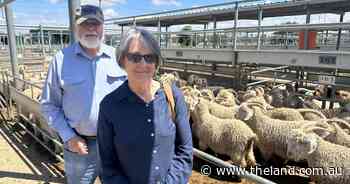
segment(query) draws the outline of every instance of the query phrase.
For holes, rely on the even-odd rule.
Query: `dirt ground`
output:
[[[33,139],[22,131],[14,131],[12,127],[2,122],[0,124],[0,184],[55,184],[64,183],[64,177],[62,173],[57,170],[54,166],[54,162],[43,148],[38,149],[39,145],[35,143]]]

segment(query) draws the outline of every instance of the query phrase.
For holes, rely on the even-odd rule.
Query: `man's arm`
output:
[[[57,59],[61,59],[60,58],[61,53],[55,56],[53,60],[50,64],[48,69],[47,76],[43,89],[40,102],[41,104],[41,111],[49,125],[53,129],[58,132],[64,143],[72,138],[77,136],[73,129],[69,125],[68,121],[65,117],[62,107],[62,96],[63,92],[58,77]]]
[[[187,114],[187,108],[182,94],[178,88],[173,89],[176,102],[176,129],[175,150],[175,154],[171,162],[171,166],[168,174],[165,180],[165,184],[186,184],[192,172],[193,158],[193,153],[192,136],[189,122]]]
[[[113,140],[114,136],[113,130],[113,126],[107,119],[104,113],[103,107],[102,103],[101,103],[98,121],[97,139],[98,143],[98,150],[100,155],[101,165],[101,179],[103,184],[127,184],[129,183],[127,179],[123,173],[121,168],[119,158],[114,146],[115,145]]]

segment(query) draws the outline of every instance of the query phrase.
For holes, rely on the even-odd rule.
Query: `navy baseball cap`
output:
[[[83,5],[77,10],[76,15],[76,22],[78,25],[89,19],[94,19],[102,23],[104,22],[104,16],[102,11],[101,8],[98,7],[93,5]]]

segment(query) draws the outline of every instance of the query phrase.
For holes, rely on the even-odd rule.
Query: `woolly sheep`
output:
[[[319,111],[317,110],[304,108],[302,109],[296,109],[297,111],[301,113],[304,119],[307,120],[314,121],[322,119],[326,119],[325,115]]]
[[[41,89],[39,89],[35,87],[33,87],[33,95],[32,92],[31,88],[25,89],[23,92],[23,94],[31,98],[33,97],[35,101],[36,99],[38,102],[41,96],[41,92],[42,93]]]
[[[236,101],[234,93],[235,93],[234,90],[230,89],[222,89],[222,91],[221,89],[215,98],[215,102],[217,102],[217,103],[225,106],[230,107],[236,106]]]
[[[287,120],[293,121],[293,120],[297,121],[300,120],[304,120],[303,116],[299,112],[298,110],[290,108],[276,108],[269,110],[267,113],[268,116],[274,119]]]
[[[218,118],[210,114],[209,109],[209,102],[206,100],[201,98],[198,103],[195,110],[196,115],[199,119],[198,124],[196,128],[198,128],[199,144],[200,148],[204,150],[209,147],[209,148],[213,149],[216,153],[223,154],[230,156],[233,163],[242,167],[250,166],[254,166],[256,163],[253,151],[253,146],[256,141],[256,134],[243,122],[239,120],[233,119],[224,119]]]
[[[316,122],[303,120],[295,121],[289,121],[270,118],[267,114],[266,109],[263,104],[255,103],[243,103],[240,107],[237,114],[238,118],[246,122],[252,129],[257,135],[259,140],[258,145],[263,157],[266,161],[270,159],[273,154],[275,154],[283,158],[287,158],[287,143],[290,136],[290,130],[297,128],[304,124],[309,123],[316,123]],[[328,123],[317,122],[317,123],[321,123],[328,127]]]
[[[343,120],[339,119],[331,119],[327,121],[330,122],[331,122],[330,134],[326,137],[324,139],[335,144],[342,145],[350,148],[350,134],[345,130],[350,130],[350,124],[349,124]],[[344,127],[346,128],[341,128]]]
[[[350,150],[349,148],[331,143],[322,139],[322,137],[326,137],[329,133],[329,130],[322,128],[313,127],[312,129],[306,130],[303,128],[291,130],[290,134],[292,135],[290,139],[287,144],[287,152],[288,158],[292,159],[296,161],[305,160],[307,161],[309,167],[314,168],[322,168],[325,172],[333,170],[330,169],[337,169],[341,171],[341,173],[333,174],[325,174],[315,175],[311,176],[314,181],[319,184],[350,184]],[[317,130],[319,133],[321,130],[321,135],[319,136],[314,133]]]

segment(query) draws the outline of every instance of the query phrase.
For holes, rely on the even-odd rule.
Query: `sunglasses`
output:
[[[152,64],[157,63],[159,58],[158,57],[156,54],[149,54],[143,55],[136,53],[127,53],[126,56],[128,60],[134,63],[140,63],[142,61],[142,57],[144,59],[145,63],[150,64]]]

